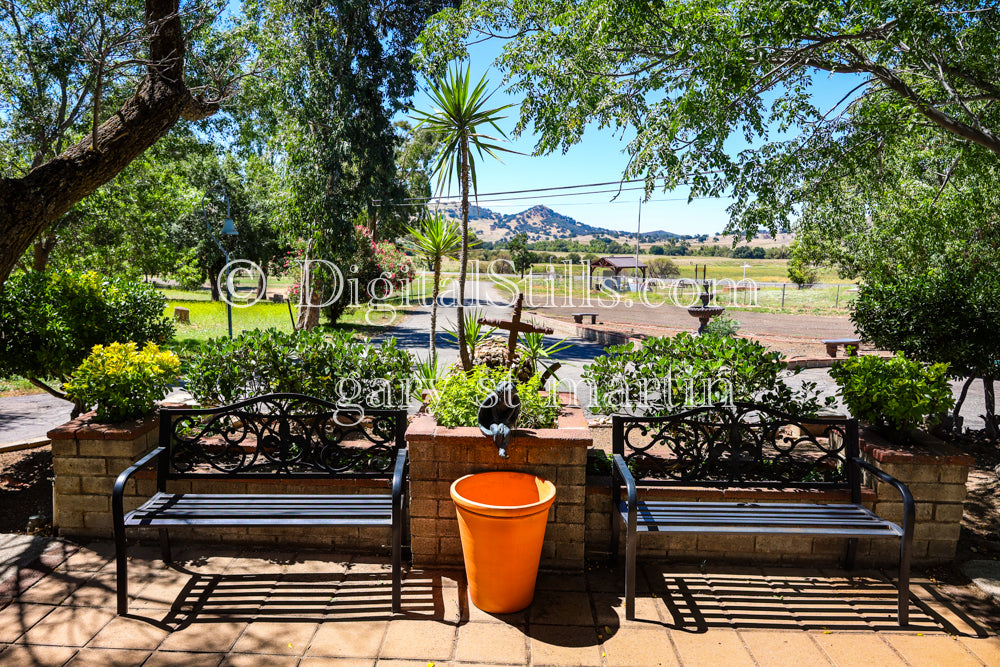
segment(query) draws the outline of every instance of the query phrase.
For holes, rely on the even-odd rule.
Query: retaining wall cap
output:
[[[569,405],[562,408],[556,428],[540,429],[531,429],[517,428],[513,429],[511,446],[547,446],[558,445],[587,447],[592,444],[593,440],[581,407],[577,405]],[[417,416],[407,429],[406,436],[407,441],[446,441],[452,444],[478,444],[484,442],[486,438],[478,427],[464,427],[444,428],[438,426],[433,416],[425,413]]]
[[[868,429],[862,429],[860,435],[860,449],[874,460],[881,463],[924,464],[972,466],[975,461],[973,456],[942,440],[923,432],[919,433],[921,441],[913,445],[903,447],[889,443],[880,435]]]
[[[157,427],[159,423],[158,412],[158,407],[179,408],[192,407],[181,403],[171,403],[158,404],[153,413],[139,419],[116,424],[102,424],[92,420],[97,415],[95,411],[88,412],[75,419],[56,427],[47,433],[47,437],[51,440],[74,439],[85,440],[132,440]]]
[[[133,440],[158,426],[159,421],[158,416],[154,414],[135,420],[118,424],[105,424],[93,422],[96,412],[88,412],[73,420],[51,430],[47,433],[47,437],[52,440],[74,439],[83,440]]]

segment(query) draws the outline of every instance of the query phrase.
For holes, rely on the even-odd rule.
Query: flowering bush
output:
[[[357,250],[345,265],[339,267],[346,279],[357,279],[362,293],[369,298],[382,299],[399,290],[412,280],[414,271],[411,261],[395,244],[389,241],[375,241],[370,230],[361,224],[355,227]],[[284,261],[283,271],[295,279],[287,292],[288,298],[298,302],[301,290],[301,263],[305,256],[305,248],[301,244],[296,249],[290,252]]]

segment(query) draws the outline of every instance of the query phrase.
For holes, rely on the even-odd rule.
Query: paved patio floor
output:
[[[176,565],[166,568],[150,548],[135,548],[130,567],[132,601],[128,617],[116,617],[112,545],[102,542],[78,549],[63,542],[62,553],[48,552],[43,577],[21,576],[28,586],[0,614],[0,665],[186,665],[348,666],[567,665],[611,666],[676,665],[948,665],[1000,665],[1000,641],[926,579],[915,581],[911,626],[902,631],[895,624],[895,589],[877,572],[849,574],[835,569],[686,567],[668,564],[647,564],[641,578],[636,621],[626,623],[620,597],[621,573],[600,565],[582,574],[541,574],[534,604],[525,612],[504,616],[487,615],[470,604],[461,571],[410,571],[404,581],[403,614],[391,615],[389,573],[386,560],[309,552],[237,551],[209,547],[178,550]]]

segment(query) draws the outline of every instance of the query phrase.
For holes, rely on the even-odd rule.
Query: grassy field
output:
[[[189,308],[190,313],[190,323],[176,323],[175,341],[182,345],[227,335],[228,329],[226,307],[223,302],[211,302],[207,291],[187,291],[172,289],[162,289],[168,300],[164,314],[172,319],[175,307]],[[431,292],[430,280],[416,281],[410,286],[408,299],[402,295],[397,295],[374,306],[349,307],[334,327],[340,329],[348,329],[361,336],[368,337],[379,334],[383,329],[396,323],[408,312],[419,299]],[[233,335],[250,330],[274,328],[288,333],[294,328],[287,303],[277,304],[263,301],[248,308],[232,308]],[[293,303],[292,314],[297,313]]]
[[[788,260],[773,259],[769,260],[750,260],[716,257],[673,256],[669,258],[677,265],[683,278],[694,278],[694,265],[699,266],[699,278],[703,266],[707,266],[707,278],[717,280],[728,279],[737,281],[744,277],[743,265],[747,263],[746,278],[759,282],[789,282],[787,271]],[[846,282],[839,278],[835,269],[820,268],[818,282],[825,283],[841,283]],[[536,274],[545,274],[552,267],[559,275],[563,275],[566,265],[557,262],[553,265],[545,264],[534,264],[533,269]],[[443,264],[443,270],[449,272],[458,272],[458,262],[450,261]],[[646,263],[658,256],[640,254],[640,260]],[[573,268],[574,275],[579,276],[583,269],[577,263]],[[488,263],[480,262],[480,271],[485,275]],[[568,253],[551,253],[560,256],[564,256]]]
[[[796,285],[790,283],[784,286],[762,287],[755,292],[740,291],[735,293],[720,289],[717,295],[717,303],[731,309],[790,314],[829,315],[846,315],[849,311],[849,303],[856,293],[850,284],[798,289]],[[559,274],[555,280],[551,282],[544,278],[536,277],[529,282],[528,278],[515,280],[522,292],[530,288],[534,303],[551,302],[558,307],[567,297],[567,281]],[[668,303],[681,306],[696,304],[696,288],[691,285],[674,290],[667,287],[644,293],[641,298],[653,305]],[[572,288],[573,302],[580,303],[587,294],[587,288],[577,275]],[[640,301],[640,294],[623,291],[620,295],[622,300]],[[507,294],[511,291],[505,284],[497,284],[498,289]],[[595,299],[597,292],[589,292],[590,297]],[[710,267],[708,278],[712,279],[712,271]]]

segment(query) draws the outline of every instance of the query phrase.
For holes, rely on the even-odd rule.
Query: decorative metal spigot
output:
[[[512,429],[516,424],[521,408],[520,400],[513,384],[507,380],[497,384],[496,388],[483,400],[478,412],[478,424],[482,433],[487,436],[491,436],[501,458],[508,458],[507,449],[509,445]]]

